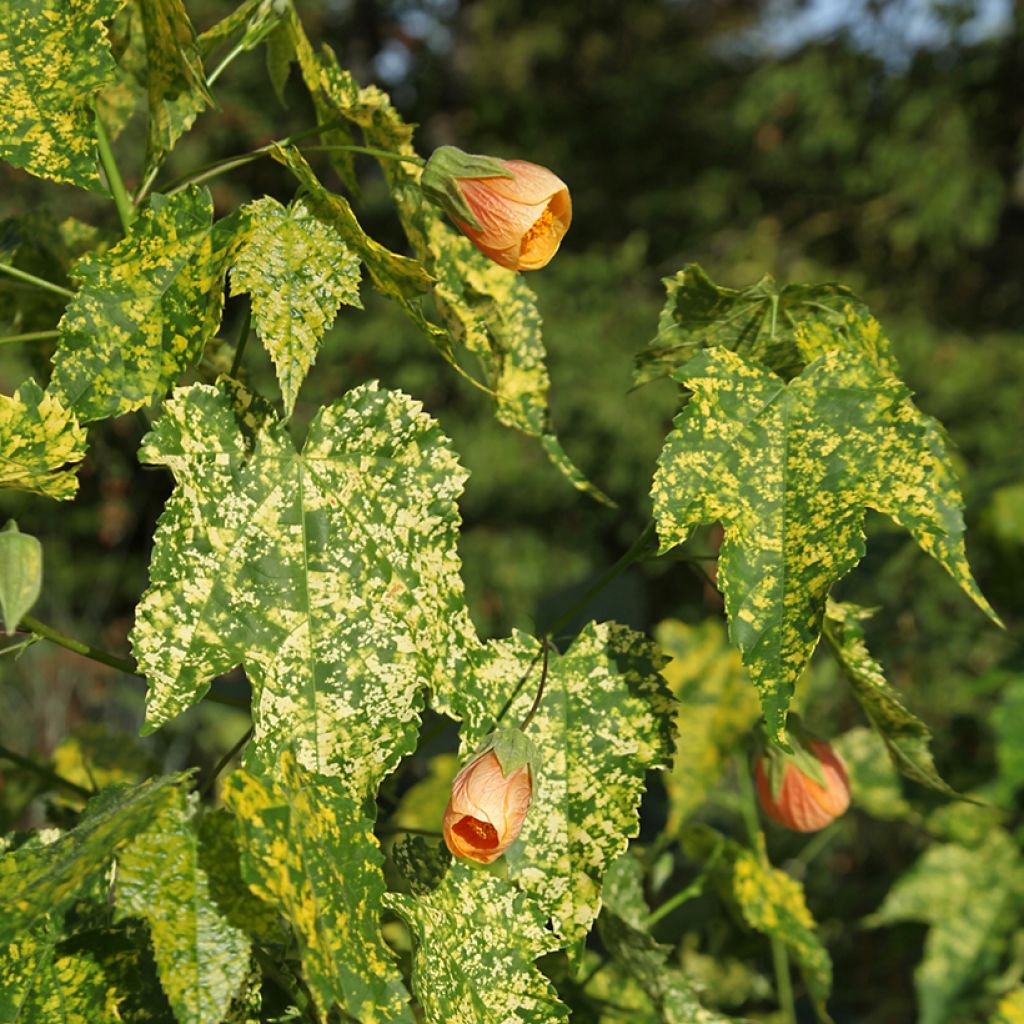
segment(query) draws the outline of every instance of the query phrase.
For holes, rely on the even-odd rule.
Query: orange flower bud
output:
[[[761,806],[767,816],[784,827],[801,832],[813,832],[823,828],[845,812],[850,804],[850,792],[848,778],[842,761],[828,744],[815,740],[807,740],[803,752],[804,756],[813,757],[818,762],[825,784],[821,784],[800,769],[793,759],[780,754],[783,762],[779,769],[782,773],[781,784],[777,782],[774,791],[769,776],[772,770],[767,755],[758,759],[755,769],[756,783]]]
[[[520,832],[532,798],[532,778],[529,764],[523,764],[506,776],[493,749],[489,749],[461,769],[453,782],[451,795],[443,817],[442,828],[445,841],[453,855],[482,863],[491,863],[504,853]]]
[[[548,169],[523,160],[503,160],[463,153],[454,147],[438,148],[429,160],[421,183],[424,193],[447,212],[462,232],[491,260],[510,270],[533,270],[545,266],[555,254],[571,222],[571,200],[566,184]]]

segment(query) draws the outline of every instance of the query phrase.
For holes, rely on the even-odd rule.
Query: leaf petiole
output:
[[[70,290],[4,263],[0,263],[0,272],[24,282],[68,298],[73,298],[75,293]]]
[[[109,138],[98,112],[95,112],[95,125],[99,158],[112,196],[117,209],[123,232],[128,234],[134,215],[134,209],[125,187],[114,157]]]

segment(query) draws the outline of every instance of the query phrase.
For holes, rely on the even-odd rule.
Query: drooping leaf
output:
[[[0,616],[6,636],[14,635],[22,616],[32,608],[39,596],[42,584],[42,546],[36,537],[19,531],[15,522],[11,519],[0,532]]]
[[[388,893],[385,902],[403,917],[417,937],[413,963],[413,988],[424,1010],[427,1024],[542,1024],[568,1019],[568,1009],[558,1000],[553,986],[533,964],[538,957],[559,947],[558,939],[545,927],[545,914],[525,895],[503,880],[455,863],[435,890],[417,897]]]
[[[708,619],[696,626],[668,619],[657,626],[656,637],[664,653],[673,659],[661,670],[679,704],[677,719],[678,732],[671,769],[662,776],[670,802],[665,830],[673,835],[707,798],[733,753],[749,734],[760,714],[755,694],[735,648],[729,645],[724,625],[716,619]]]
[[[0,948],[9,943],[52,913],[58,913],[108,867],[117,847],[144,830],[175,798],[175,786],[181,776],[162,776],[133,787],[112,787],[91,801],[78,825],[47,845],[29,843],[0,857]]]
[[[160,164],[182,134],[191,127],[199,113],[215,103],[208,89],[194,29],[182,0],[143,0],[141,10],[146,46],[147,66],[146,79],[149,109],[146,169],[151,172]]]
[[[788,285],[779,289],[770,274],[743,290],[716,285],[699,265],[690,263],[673,276],[662,279],[668,295],[660,315],[657,335],[636,358],[635,380],[638,385],[668,375],[683,366],[702,349],[720,346],[762,363],[787,380],[798,374],[808,361],[802,334],[810,326],[821,326],[833,333],[844,333],[850,326],[849,313],[864,319],[868,311],[845,286],[833,283],[814,285]]]
[[[564,655],[551,654],[543,699],[526,733],[539,750],[541,768],[535,781],[533,799],[520,835],[506,854],[510,875],[551,917],[556,933],[568,944],[585,937],[600,908],[601,882],[609,864],[623,851],[640,826],[637,812],[647,769],[666,766],[673,746],[673,701],[658,670],[663,660],[655,645],[630,629],[608,623],[587,625]],[[522,720],[534,699],[540,676],[537,641],[518,633],[509,640],[492,641],[476,655],[460,676],[433,690],[437,709],[462,720],[462,748],[472,750],[494,726],[495,716],[523,678],[527,678],[506,715],[510,725]]]
[[[66,408],[56,396],[46,393],[32,380],[27,380],[11,397],[0,395],[0,487],[23,490],[62,500],[72,499],[79,488],[73,465],[84,459],[86,452],[86,431],[79,424],[73,413]]]
[[[883,668],[868,651],[861,622],[870,617],[871,611],[852,604],[839,603],[829,600],[826,606],[823,632],[851,684],[854,694],[871,723],[882,739],[897,770],[914,781],[947,795],[956,795],[955,791],[938,775],[929,746],[932,734],[927,726],[904,706],[895,690],[887,682]]]
[[[142,918],[148,923],[159,978],[179,1024],[218,1024],[249,970],[249,937],[226,921],[211,897],[208,879],[199,862],[198,840],[184,794],[179,790],[173,803],[163,809],[148,828],[130,841],[117,856],[116,906],[120,915]]]
[[[81,290],[71,302],[60,325],[61,340],[54,357],[54,377],[50,387],[84,422],[128,412],[164,395],[186,368],[197,360],[206,341],[218,331],[223,305],[223,282],[237,223],[235,216],[213,223],[213,201],[206,188],[194,186],[172,197],[152,196],[151,206],[135,220],[127,237],[103,255],[84,257],[73,271]]]
[[[143,27],[141,2],[123,5],[108,27],[112,55],[116,63],[112,81],[97,93],[94,103],[96,111],[110,140],[117,139],[146,95],[147,62],[145,33]]]
[[[155,728],[203,697],[214,677],[244,660],[254,689],[254,750],[271,762],[283,750],[294,749],[304,767],[341,776],[352,793],[365,794],[414,746],[422,688],[452,677],[455,650],[477,643],[464,604],[456,545],[459,518],[456,502],[466,475],[437,426],[415,401],[372,384],[361,386],[320,411],[311,424],[302,453],[296,451],[284,424],[267,420],[250,449],[225,390],[199,385],[177,391],[141,447],[140,460],[168,466],[178,482],[158,525],[149,588],[138,607],[131,643],[150,683],[146,727]]]
[[[412,1021],[407,994],[380,931],[379,912],[385,886],[381,868],[383,857],[360,802],[339,779],[302,770],[288,752],[275,761],[272,773],[254,762],[251,769],[233,773],[226,781],[224,799],[237,816],[241,832],[242,874],[256,895],[275,906],[289,921],[300,941],[305,978],[323,1016],[335,1002],[354,1018],[368,1024]]]
[[[921,547],[938,560],[981,608],[995,617],[971,576],[964,550],[961,498],[938,424],[915,409],[904,386],[879,362],[877,325],[867,324],[857,337],[863,346],[825,351],[789,384],[763,366],[720,347],[700,354],[674,375],[694,394],[666,438],[651,492],[662,552],[684,541],[694,526],[720,520],[726,531],[718,571],[729,618],[730,632],[759,691],[769,730],[782,744],[785,715],[795,684],[819,638],[828,588],[858,562],[864,551],[863,517],[866,505],[878,509],[909,530]]]
[[[341,303],[362,308],[359,293],[359,259],[324,222],[314,216],[302,200],[294,201],[287,209],[268,196],[246,206],[250,228],[237,251],[231,273],[232,294],[250,292],[256,330],[275,365],[287,416],[292,412],[298,391],[315,358],[324,333],[331,327]]]
[[[124,0],[82,0],[73,4],[62,0],[5,0],[0,9],[0,158],[43,178],[74,184],[95,192],[106,192],[97,169],[96,137],[91,103],[93,95],[113,78],[114,67],[103,22],[113,17]]]
[[[880,909],[864,921],[870,928],[910,920],[930,924],[925,943],[924,955],[915,972],[920,1024],[943,1024],[964,1019],[958,999],[973,984],[988,976],[996,965],[1024,909],[1024,865],[1017,845],[1002,829],[990,828],[980,846],[972,848],[953,843],[933,845],[890,889]]]
[[[269,5],[267,0],[244,0],[228,14],[198,36],[197,47],[202,58],[208,58],[216,48],[224,44],[245,26],[260,16],[261,12]]]

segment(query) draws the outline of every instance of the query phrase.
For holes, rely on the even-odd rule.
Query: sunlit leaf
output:
[[[656,646],[635,632],[613,624],[587,625],[564,655],[551,653],[543,700],[526,733],[540,751],[540,769],[535,782],[533,800],[522,831],[506,855],[511,876],[551,917],[557,934],[570,944],[585,936],[599,911],[602,879],[610,863],[622,852],[640,827],[637,812],[647,769],[666,766],[673,746],[673,701],[658,670],[663,661]],[[518,633],[511,640],[491,641],[458,678],[433,691],[437,708],[462,720],[463,748],[470,752],[493,727],[498,711],[526,677],[506,716],[509,725],[521,721],[534,700],[541,672],[537,641]]]
[[[827,350],[789,384],[763,366],[720,347],[700,354],[674,375],[694,394],[678,417],[661,453],[652,492],[662,552],[684,541],[697,524],[721,521],[725,530],[718,571],[733,638],[759,691],[769,731],[782,742],[785,716],[794,687],[818,640],[829,587],[857,564],[864,552],[864,507],[877,508],[908,529],[923,549],[938,560],[981,608],[995,617],[971,576],[964,550],[961,498],[938,424],[915,409],[904,386],[877,362],[878,325],[865,324],[859,337],[863,347]]]
[[[61,340],[54,358],[54,377],[50,387],[84,422],[124,413],[163,396],[185,369],[197,360],[205,342],[217,332],[223,307],[223,281],[236,227],[235,216],[213,223],[213,202],[207,189],[194,186],[172,197],[153,196],[150,208],[134,221],[128,236],[104,254],[84,257],[76,266],[73,275],[80,287],[60,324]]]
[[[275,906],[293,926],[301,944],[305,978],[323,1015],[336,1002],[355,1019],[370,1024],[412,1021],[408,998],[391,953],[380,934],[379,907],[385,888],[381,867],[383,859],[359,800],[354,798],[340,780],[301,770],[288,752],[275,761],[272,775],[260,765],[230,775],[225,786],[224,799],[237,816],[241,831],[242,873],[256,895]]]
[[[149,682],[147,726],[154,729],[201,698],[217,675],[244,661],[254,689],[254,749],[271,762],[281,750],[294,749],[304,767],[339,775],[354,794],[368,792],[414,746],[423,688],[454,676],[454,651],[476,641],[464,604],[456,544],[459,518],[456,504],[465,476],[446,438],[415,401],[372,384],[358,387],[314,416],[302,452],[297,452],[284,424],[266,421],[249,446],[227,390],[199,385],[177,391],[141,447],[140,460],[169,467],[178,483],[160,519],[150,571],[151,584],[138,607],[131,642]]]
[[[12,397],[0,395],[0,487],[24,490],[62,500],[72,499],[79,488],[73,465],[84,459],[86,452],[86,433],[75,417],[56,396],[42,391],[33,379],[23,383]]]
[[[299,388],[315,359],[324,333],[330,328],[341,303],[361,308],[359,294],[360,260],[324,222],[315,217],[301,199],[286,208],[268,196],[246,206],[249,228],[237,251],[231,272],[232,294],[250,292],[256,330],[274,362],[287,414],[291,415]]]
[[[120,915],[141,918],[147,921],[160,980],[180,1024],[218,1024],[249,970],[249,938],[226,921],[211,897],[208,879],[199,862],[198,840],[184,794],[179,791],[175,802],[163,809],[150,826],[126,845],[118,856],[116,905]]]
[[[106,191],[97,170],[96,138],[91,100],[94,94],[113,79],[114,67],[103,22],[113,17],[124,0],[82,0],[73,4],[63,0],[5,0],[0,6],[0,157],[38,176],[77,185],[101,193]]]
[[[534,959],[558,947],[559,941],[545,926],[545,914],[526,896],[503,880],[455,863],[434,891],[418,897],[389,893],[385,901],[407,921],[417,940],[413,963],[413,989],[423,1007],[427,1024],[543,1024],[568,1019],[568,1009],[559,1002],[553,986],[533,964]]]

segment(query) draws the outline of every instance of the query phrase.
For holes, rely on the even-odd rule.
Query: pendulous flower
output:
[[[486,864],[495,861],[511,844],[520,832],[532,798],[533,783],[530,763],[523,763],[506,775],[494,749],[488,749],[463,767],[454,780],[451,795],[443,817],[442,830],[446,844],[454,856]]]
[[[568,186],[547,168],[522,160],[506,160],[465,153],[455,147],[445,146],[434,151],[424,170],[420,188],[430,200],[444,209],[463,233],[491,260],[510,270],[533,270],[545,266],[555,254],[571,223],[572,209]]]
[[[828,744],[810,738],[799,748],[797,758],[776,750],[758,759],[755,769],[755,778],[761,806],[767,816],[784,827],[801,832],[818,831],[843,814],[850,804],[850,788],[845,768],[841,760]],[[801,770],[801,761],[809,771]],[[811,776],[818,775],[820,782]]]

